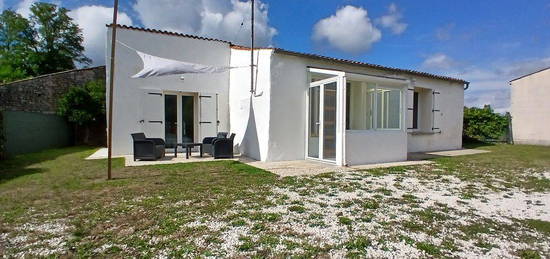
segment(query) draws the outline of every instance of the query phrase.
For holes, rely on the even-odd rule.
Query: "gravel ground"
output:
[[[480,183],[462,181],[455,176],[437,173],[444,170],[434,165],[422,165],[406,169],[400,168],[379,173],[370,171],[350,172],[283,178],[278,185],[269,187],[270,195],[261,204],[245,199],[233,203],[233,208],[220,215],[197,214],[194,220],[177,227],[189,233],[182,237],[176,233],[162,236],[155,232],[155,228],[139,232],[128,226],[117,226],[119,235],[147,240],[149,251],[142,255],[160,258],[175,256],[193,257],[308,256],[324,255],[335,258],[360,255],[371,258],[419,258],[428,257],[495,258],[508,258],[536,254],[546,259],[550,254],[550,234],[530,227],[524,220],[550,221],[550,193],[540,192],[529,192],[516,188],[507,187],[497,182],[490,188]],[[0,242],[6,244],[6,249],[18,248],[19,252],[8,257],[43,256],[64,254],[70,248],[75,230],[65,220],[55,219],[49,222],[29,222],[18,226],[13,233],[0,233]],[[95,248],[96,256],[111,251],[120,251],[130,254],[139,253],[129,244],[112,242]],[[172,247],[170,241],[183,237],[191,247],[201,247],[199,251],[179,244]],[[129,207],[146,201],[152,197],[139,197],[127,202]],[[177,208],[191,205],[191,201],[181,201],[164,205]],[[549,172],[530,172],[543,179],[549,179]],[[175,213],[174,222],[179,217]]]

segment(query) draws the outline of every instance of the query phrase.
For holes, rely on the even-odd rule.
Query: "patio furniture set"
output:
[[[178,147],[182,147],[185,151],[187,160],[191,155],[192,148],[199,147],[200,157],[205,153],[210,155],[216,159],[225,158],[234,158],[233,149],[233,145],[235,134],[233,133],[229,135],[227,132],[219,132],[216,137],[205,137],[201,143],[176,143],[173,145],[174,151],[174,157],[177,157],[178,151]],[[144,133],[133,133],[131,135],[133,140],[134,160],[157,160],[165,157],[165,151],[168,147],[163,139],[159,138],[147,138]]]

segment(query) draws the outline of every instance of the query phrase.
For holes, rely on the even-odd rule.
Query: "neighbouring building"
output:
[[[512,127],[512,131],[514,143],[522,144],[545,145],[550,145],[550,67],[517,78],[510,81],[511,89],[511,105]]]
[[[49,148],[61,147],[71,145],[74,140],[72,127],[61,117],[56,114],[58,99],[67,92],[70,87],[80,86],[91,80],[100,80],[105,81],[105,66],[89,68],[72,70],[45,75],[0,85],[0,136],[3,140],[3,152],[6,156],[38,151]],[[98,134],[105,135],[105,131],[101,130]]]
[[[254,94],[251,94],[250,49],[226,41],[164,31],[126,26],[118,26],[115,77],[113,121],[113,151],[115,155],[132,154],[131,132],[144,132],[147,136],[164,138],[168,145],[184,142],[200,142],[202,138],[224,131],[236,133],[235,150],[249,157],[263,161],[278,161],[311,159],[342,165],[352,165],[406,160],[409,152],[461,149],[462,145],[464,91],[468,84],[465,80],[426,73],[273,48],[255,48]],[[217,66],[232,66],[229,71],[216,74],[193,74],[135,79],[129,77],[140,71],[143,64],[135,50],[152,55],[182,61]],[[110,44],[106,44],[107,61],[109,60]]]

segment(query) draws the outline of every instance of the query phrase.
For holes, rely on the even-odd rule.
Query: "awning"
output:
[[[193,74],[218,73],[224,72],[230,69],[232,67],[222,66],[212,66],[192,63],[168,59],[155,56],[144,53],[136,50],[136,52],[143,61],[143,69],[136,74],[131,77],[134,78],[144,78],[170,75]]]

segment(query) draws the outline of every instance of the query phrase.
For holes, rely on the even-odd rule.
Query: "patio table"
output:
[[[201,143],[178,143],[175,145],[174,152],[175,157],[177,157],[177,150],[178,146],[180,146],[185,149],[186,153],[186,159],[189,159],[189,157],[191,154],[191,149],[194,147],[199,147],[200,153],[200,157],[203,157],[203,144]]]

